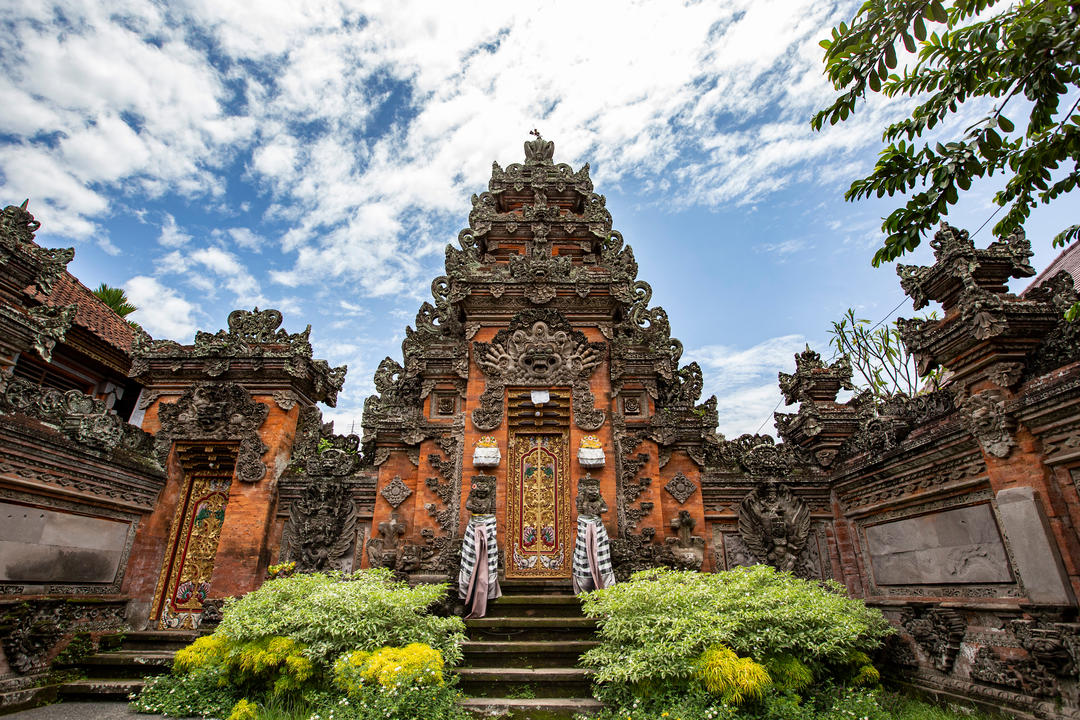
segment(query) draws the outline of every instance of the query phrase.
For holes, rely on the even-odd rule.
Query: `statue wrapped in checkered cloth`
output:
[[[466,502],[466,508],[472,514],[463,539],[458,585],[459,597],[466,601],[467,618],[485,617],[488,600],[500,597],[502,593],[498,578],[498,558],[495,509],[495,476],[473,476],[469,497]]]
[[[578,517],[578,531],[574,550],[572,576],[574,592],[578,593],[609,587],[616,583],[611,561],[609,537],[600,515],[609,509],[599,490],[599,480],[587,475],[579,480],[577,501]]]

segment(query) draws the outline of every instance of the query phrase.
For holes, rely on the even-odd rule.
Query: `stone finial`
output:
[[[821,359],[820,354],[810,349],[808,345],[804,351],[795,355],[796,369],[795,374],[778,373],[779,383],[787,405],[806,400],[816,401],[834,402],[838,393],[841,388],[854,390],[851,380],[853,371],[847,356],[842,356],[831,365],[826,365]]]
[[[554,143],[543,139],[538,130],[535,129],[530,132],[536,139],[524,142],[525,156],[525,163],[527,166],[536,165],[553,165]]]

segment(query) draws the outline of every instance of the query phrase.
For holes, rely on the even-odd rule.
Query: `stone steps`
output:
[[[64,684],[59,688],[58,695],[65,700],[128,700],[130,695],[142,689],[144,682],[141,678],[137,679],[129,678],[89,678],[80,680],[70,681]]]
[[[507,594],[489,604],[486,618],[466,620],[467,642],[463,645],[464,665],[455,671],[465,698],[461,705],[478,717],[499,716],[513,720],[551,720],[599,710],[602,706],[591,697],[590,672],[577,667],[581,654],[597,645],[594,620],[582,616],[579,598],[569,594],[569,583],[545,581],[506,581],[502,586]]]
[[[604,706],[596,700],[583,698],[470,698],[461,702],[460,705],[478,717],[497,717],[501,720],[551,720],[555,718],[572,718],[576,713],[597,712]]]
[[[484,641],[466,641],[462,647],[464,655],[463,667],[520,667],[529,668],[574,667],[582,653],[598,645],[597,641],[583,640],[554,642],[548,641]]]
[[[589,640],[593,638],[596,625],[593,620],[583,617],[552,617],[518,616],[501,617],[496,616],[466,620],[466,628],[469,639],[476,640],[502,640],[509,641],[528,640],[560,642],[567,641]]]
[[[591,696],[590,674],[585,670],[577,668],[497,668],[461,668],[455,671],[459,679],[461,690],[466,696],[510,699],[515,697],[534,697],[585,698]]]
[[[65,699],[100,700],[127,700],[129,695],[141,690],[146,676],[169,673],[176,651],[188,645],[204,633],[188,631],[137,631],[103,637],[99,646],[103,649],[76,662],[58,665],[58,669],[78,670],[84,674],[84,678],[63,683],[58,689],[58,695]]]

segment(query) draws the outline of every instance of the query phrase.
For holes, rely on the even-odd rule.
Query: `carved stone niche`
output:
[[[599,516],[609,510],[608,506],[601,493],[599,478],[593,478],[588,474],[578,480],[578,492],[576,500],[576,507],[579,515]]]
[[[356,536],[357,515],[354,501],[347,485],[338,478],[317,478],[306,486],[300,496],[291,505],[289,518],[283,531],[281,557],[282,562],[294,561],[299,572],[314,572],[332,570],[350,571],[353,546]]]
[[[494,514],[496,499],[496,477],[489,475],[477,475],[472,477],[469,494],[466,501],[465,508],[474,515],[481,515]]]
[[[163,466],[174,441],[222,440],[240,441],[235,475],[242,481],[252,483],[262,479],[268,471],[261,458],[269,449],[259,438],[258,431],[268,415],[270,407],[254,400],[245,388],[235,383],[214,383],[196,385],[188,389],[177,402],[159,405],[158,415],[161,427],[155,437],[156,450]]]
[[[808,506],[785,485],[774,481],[766,481],[746,496],[741,503],[738,511],[740,537],[760,562],[771,565],[780,570],[792,571],[806,544],[810,533],[810,514]]]

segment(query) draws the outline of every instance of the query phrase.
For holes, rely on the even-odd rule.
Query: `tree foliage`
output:
[[[829,343],[840,354],[846,356],[853,369],[862,379],[855,381],[856,390],[869,390],[879,402],[897,394],[912,396],[924,388],[935,388],[944,369],[938,367],[920,381],[916,360],[901,340],[896,322],[875,327],[866,319],[856,318],[853,309],[848,309],[841,320],[832,322]],[[936,319],[936,314],[931,313],[927,319]]]
[[[1023,1],[1008,4],[993,0],[866,0],[852,20],[833,29],[831,38],[823,41],[827,76],[840,94],[812,118],[813,129],[845,121],[871,93],[919,98],[911,116],[888,126],[883,133],[885,145],[871,174],[853,182],[845,196],[847,200],[897,195],[908,196],[903,206],[890,213],[881,226],[887,237],[872,259],[875,267],[919,246],[923,233],[934,227],[974,179],[1004,173],[1006,186],[994,196],[995,203],[1009,209],[993,228],[996,235],[1005,237],[1021,227],[1035,206],[1051,202],[1076,188],[1080,177],[1080,2],[1059,0]],[[959,111],[965,102],[991,99],[992,110],[966,127],[961,136],[932,145],[922,138]],[[1080,236],[1080,224],[1073,224],[1053,238],[1057,247]],[[1024,110],[1022,97],[1029,101],[1026,122],[1009,118]],[[897,54],[904,50],[915,56],[909,65]]]
[[[110,286],[102,282],[97,288],[92,291],[94,295],[108,306],[118,315],[123,318],[139,309],[131,303],[123,289]]]

